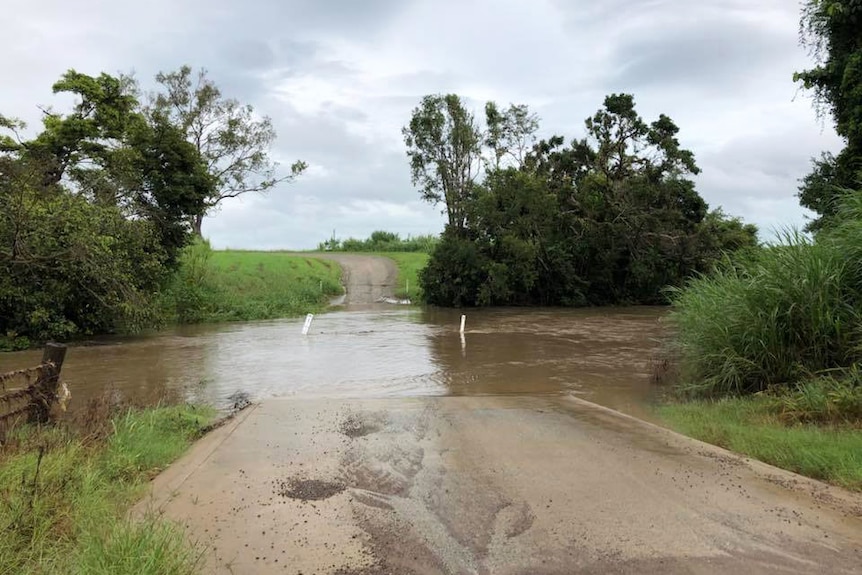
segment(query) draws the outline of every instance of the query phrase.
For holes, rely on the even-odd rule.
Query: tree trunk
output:
[[[204,215],[200,214],[193,216],[191,223],[193,232],[197,237],[202,238],[202,223]]]

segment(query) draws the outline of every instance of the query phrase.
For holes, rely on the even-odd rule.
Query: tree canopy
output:
[[[559,135],[533,143],[526,152],[522,142],[531,140],[539,121],[525,106],[511,106],[511,112],[501,116],[493,102],[486,106],[488,128],[482,138],[469,138],[486,145],[472,147],[472,154],[484,158],[481,182],[476,175],[470,182],[469,193],[456,195],[458,219],[450,222],[421,279],[430,303],[459,306],[488,305],[596,305],[618,303],[664,303],[664,289],[708,268],[723,252],[756,245],[756,229],[716,210],[710,212],[689,177],[700,172],[692,152],[683,148],[678,139],[679,128],[665,115],[648,124],[637,112],[632,95],[614,94],[606,97],[603,107],[585,121],[586,137],[569,142]],[[422,158],[453,158],[448,139],[425,139]],[[415,133],[417,125],[413,122],[404,132]],[[432,199],[447,202],[448,196],[442,195]],[[415,150],[408,148],[411,160],[415,162]],[[430,170],[431,180],[441,172]],[[421,166],[435,166],[436,159]],[[473,124],[472,134],[481,134]],[[460,116],[473,117],[465,110]]]
[[[265,192],[282,183],[291,181],[305,170],[306,164],[301,161],[294,162],[287,173],[280,173],[278,164],[271,159],[269,149],[277,137],[270,118],[258,116],[251,105],[242,105],[235,99],[225,97],[203,69],[195,73],[189,66],[184,66],[175,71],[159,73],[155,78],[161,89],[150,97],[148,113],[154,121],[176,126],[203,159],[212,183],[211,191],[205,198],[203,211],[193,216],[192,223],[194,233],[201,235],[203,216],[215,210],[226,200],[253,192]]]
[[[23,123],[3,117],[0,126],[6,130],[0,141],[0,336],[42,339],[135,328],[152,324],[157,313],[151,302],[173,269],[179,250],[187,243],[190,219],[204,212],[214,184],[204,159],[177,126],[159,116],[145,114],[128,79],[107,75],[89,76],[70,69],[53,87],[54,92],[74,95],[75,101],[69,113],[45,112],[41,131],[32,139],[22,139]]]
[[[813,171],[802,180],[799,196],[801,204],[817,213],[819,218],[811,222],[810,228],[816,230],[830,223],[840,203],[840,197],[850,190],[857,189],[862,181],[862,3],[858,0],[808,0],[804,7],[801,23],[801,40],[815,58],[815,67],[795,74],[794,79],[806,89],[812,91],[817,105],[832,116],[836,132],[843,138],[846,144],[843,150],[836,155],[825,153],[814,162]]]

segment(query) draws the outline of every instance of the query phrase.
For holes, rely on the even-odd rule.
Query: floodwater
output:
[[[139,403],[172,396],[227,408],[236,392],[246,393],[252,401],[273,397],[377,398],[399,396],[553,395],[571,394],[642,417],[651,398],[650,363],[660,346],[662,308],[524,309],[468,310],[464,336],[459,333],[461,311],[373,306],[358,310],[329,312],[316,317],[307,336],[300,335],[304,318],[256,322],[185,327],[145,337],[102,339],[70,347],[62,374],[72,393],[71,411],[79,409],[91,399],[110,392]],[[39,364],[40,350],[0,354],[0,373]]]

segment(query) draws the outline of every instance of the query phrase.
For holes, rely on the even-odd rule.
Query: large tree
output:
[[[54,85],[54,92],[74,96],[74,104],[68,113],[45,111],[42,131],[33,139],[23,139],[22,123],[0,116],[0,211],[0,347],[8,334],[37,339],[132,329],[155,323],[159,314],[153,301],[174,267],[177,254],[190,235],[189,218],[204,211],[204,201],[211,191],[211,180],[201,156],[173,124],[144,115],[128,81],[105,74],[90,76],[71,70]]]
[[[204,212],[207,198],[213,193],[213,178],[207,173],[205,161],[194,147],[185,140],[181,131],[159,115],[148,116],[144,114],[129,82],[125,79],[104,74],[91,76],[70,69],[53,87],[54,93],[64,93],[76,98],[70,113],[45,112],[42,131],[33,140],[18,142],[17,151],[43,173],[43,186],[60,185],[96,204],[117,207],[126,218],[146,218],[154,223],[171,260],[186,241],[187,221]],[[11,144],[8,149],[13,152],[17,146]]]
[[[814,170],[802,180],[799,197],[802,205],[815,211],[820,217],[810,223],[810,228],[815,230],[827,225],[838,207],[838,198],[851,189],[858,189],[862,181],[862,2],[858,0],[808,0],[804,8],[801,23],[801,40],[815,58],[817,64],[811,69],[795,74],[794,79],[813,92],[817,105],[832,115],[836,132],[847,142],[845,147],[837,156],[827,153],[814,162]]]
[[[482,135],[472,113],[467,110],[458,95],[427,95],[413,111],[410,123],[403,130],[414,185],[419,186],[422,199],[436,205],[441,202],[445,204],[449,228],[457,234],[466,228],[466,204],[480,170]]]
[[[203,69],[195,72],[187,65],[175,71],[157,74],[156,80],[160,86],[159,91],[151,97],[150,114],[177,126],[206,162],[207,169],[214,183],[211,194],[206,198],[204,211],[194,216],[192,223],[194,232],[200,235],[204,216],[216,209],[226,200],[254,192],[266,192],[279,184],[291,181],[305,170],[306,164],[301,161],[294,162],[286,173],[279,171],[279,165],[270,158],[270,149],[277,136],[269,117],[257,115],[252,106],[241,104],[235,99],[225,97]]]

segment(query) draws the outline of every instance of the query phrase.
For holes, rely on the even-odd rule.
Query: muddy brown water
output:
[[[70,347],[62,373],[72,393],[71,410],[80,409],[90,399],[108,391],[141,403],[167,396],[228,407],[235,392],[244,392],[254,401],[275,397],[378,398],[416,396],[541,395],[571,394],[642,417],[649,415],[646,406],[654,392],[650,384],[650,361],[659,349],[664,308],[467,310],[467,329],[462,339],[458,331],[461,311],[368,305],[365,309],[332,312],[316,316],[308,336],[300,335],[303,318],[283,320],[185,327],[144,337],[99,339]],[[40,350],[0,354],[0,373],[39,363]]]

